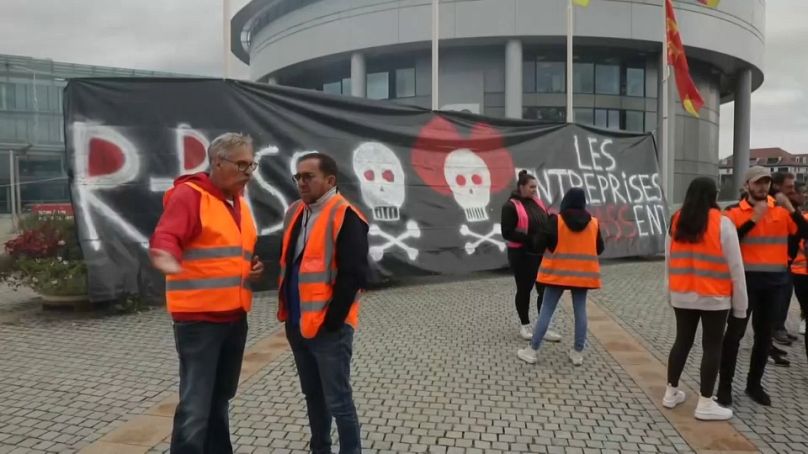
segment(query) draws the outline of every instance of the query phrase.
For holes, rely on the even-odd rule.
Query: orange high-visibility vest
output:
[[[786,209],[775,205],[775,200],[769,196],[768,201],[769,208],[765,215],[740,241],[745,271],[762,272],[786,272],[788,268],[788,236],[797,233],[797,226]],[[737,228],[750,220],[754,212],[751,204],[745,199],[739,203],[727,208],[725,213],[733,222]]]
[[[670,291],[680,293],[689,293],[693,292],[701,296],[710,297],[730,297],[732,293],[732,282],[728,264],[724,256],[720,238],[722,214],[718,209],[711,209],[709,213],[707,228],[701,240],[697,243],[688,243],[671,240],[669,270],[669,285]],[[673,216],[672,227],[672,238],[675,238],[680,211]]]
[[[166,290],[167,308],[169,312],[220,312],[241,309],[250,311],[252,303],[252,295],[248,281],[253,253],[257,238],[257,233],[251,212],[245,199],[240,197],[241,223],[240,230],[224,202],[194,183],[184,183],[200,193],[200,211],[201,233],[185,247],[181,263],[182,272],[166,276]],[[164,206],[169,198],[164,197]]]
[[[801,240],[795,258],[792,263],[790,268],[791,274],[804,275],[808,275],[808,260],[806,259],[805,250],[806,244],[805,240]],[[808,214],[804,214],[803,217],[808,221]]]
[[[584,231],[576,232],[572,231],[565,223],[562,216],[558,214],[558,240],[555,250],[551,253],[546,252],[536,279],[540,284],[569,287],[595,289],[601,287],[600,269],[597,251],[598,221],[593,216]]]
[[[298,283],[300,299],[300,330],[304,338],[314,338],[324,323],[329,304],[333,296],[333,289],[338,269],[336,258],[336,242],[348,209],[352,210],[367,224],[365,217],[346,200],[341,194],[337,193],[326,202],[311,228],[301,259]],[[298,241],[291,238],[293,227],[304,211],[304,204],[299,199],[289,207],[285,216],[278,288],[279,292],[278,319],[284,323],[287,319],[287,305],[284,294],[283,285],[287,275],[287,258],[293,241]],[[358,322],[360,292],[358,292],[346,318],[346,322],[356,329]]]

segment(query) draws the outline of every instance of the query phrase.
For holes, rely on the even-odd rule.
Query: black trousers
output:
[[[793,275],[789,274],[788,290],[783,292],[781,295],[781,299],[774,324],[774,332],[781,331],[786,331],[785,325],[788,317],[788,313],[791,302],[792,290],[791,292],[792,284],[791,280]]]
[[[792,274],[792,278],[794,287],[794,292],[800,305],[803,316],[808,316],[808,275],[800,275]],[[808,355],[808,334],[804,337],[806,352],[807,357]]]
[[[735,373],[740,342],[745,334],[750,317],[754,332],[754,341],[750,361],[750,366],[747,378],[747,388],[753,388],[760,387],[771,346],[774,322],[779,313],[780,307],[778,303],[782,300],[784,292],[790,292],[791,288],[780,285],[768,287],[752,288],[747,287],[749,306],[746,318],[737,318],[731,315],[728,318],[721,359],[719,389],[730,390]]]
[[[170,454],[228,454],[233,452],[230,438],[229,419],[229,402],[236,395],[248,329],[246,316],[238,321],[227,323],[189,322],[178,322],[174,324],[176,348],[179,356],[180,390],[180,401],[175,411]]]
[[[677,332],[675,341],[670,353],[668,363],[668,383],[675,387],[677,387],[687,359],[694,342],[695,335],[700,321],[702,325],[702,339],[703,353],[700,372],[700,390],[702,397],[712,398],[720,364],[722,344],[729,310],[708,311],[674,308],[676,319]]]
[[[543,297],[544,287],[536,282],[537,275],[542,259],[541,255],[530,253],[521,248],[517,249],[509,248],[507,255],[509,265],[514,276],[517,289],[515,300],[515,305],[521,324],[525,325],[530,323],[529,317],[530,295],[531,291],[535,287],[537,294],[537,315],[540,311]]]

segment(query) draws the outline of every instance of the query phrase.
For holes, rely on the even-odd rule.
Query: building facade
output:
[[[431,0],[251,0],[231,21],[233,54],[249,65],[252,80],[431,107]],[[465,110],[482,114],[558,122],[566,120],[565,0],[440,0],[439,107],[449,110]],[[687,115],[672,88],[676,111],[671,129],[675,147],[674,200],[681,200],[689,180],[700,175],[718,176],[719,104],[737,99],[736,131],[743,131],[736,143],[741,153],[748,152],[749,96],[763,81],[765,5],[763,0],[726,1],[717,9],[710,9],[693,0],[676,0],[677,12],[693,75],[706,103],[699,119]],[[574,121],[599,127],[632,131],[656,131],[660,125],[659,74],[663,21],[662,0],[593,0],[587,9],[576,9],[574,64]]]
[[[772,172],[781,172],[794,174],[798,182],[808,182],[808,154],[793,154],[781,148],[762,148],[752,149],[750,153],[749,166],[762,166],[768,168]],[[720,161],[720,178],[722,191],[731,191],[731,181],[733,180],[735,164],[733,157],[731,156],[725,158]]]
[[[174,74],[137,70],[72,64],[20,56],[0,55],[0,213],[11,213],[12,190],[18,191],[20,197],[17,206],[24,210],[34,204],[65,202],[69,200],[65,164],[65,151],[62,108],[62,92],[69,78],[83,77],[170,77]],[[13,180],[20,188],[10,186]]]

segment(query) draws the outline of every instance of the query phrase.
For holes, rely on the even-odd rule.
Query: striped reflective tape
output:
[[[166,281],[166,289],[169,291],[190,290],[211,289],[215,289],[233,287],[242,287],[242,280],[241,276],[233,276],[235,277],[209,278],[182,280],[170,280]]]
[[[183,260],[194,260],[218,258],[230,258],[242,256],[243,252],[242,247],[230,246],[226,246],[224,247],[202,248],[192,248],[188,249],[183,252]]]

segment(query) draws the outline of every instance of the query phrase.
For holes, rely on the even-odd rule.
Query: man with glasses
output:
[[[236,395],[247,332],[246,314],[251,309],[252,297],[248,282],[259,279],[264,267],[254,252],[257,234],[252,215],[242,193],[256,166],[251,138],[237,133],[226,133],[213,140],[208,150],[211,171],[178,177],[163,198],[164,210],[151,239],[149,253],[153,266],[166,275],[166,294],[167,308],[173,320],[175,343],[179,358],[180,400],[175,412],[171,444],[171,454],[200,453],[232,453],[229,426],[229,401]]]
[[[354,331],[358,324],[359,294],[366,284],[368,245],[368,223],[362,214],[337,192],[337,163],[329,156],[318,153],[303,155],[297,162],[297,172],[294,176],[301,199],[291,204],[285,216],[280,265],[278,319],[285,323],[286,334],[292,350],[306,402],[311,434],[310,449],[315,454],[331,453],[331,435],[332,417],[336,420],[341,454],[361,453],[359,421],[352,397],[350,373]]]

